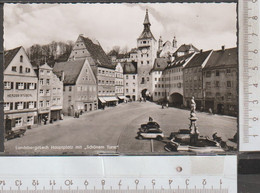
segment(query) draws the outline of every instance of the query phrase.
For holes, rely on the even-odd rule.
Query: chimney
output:
[[[222,46],[222,51],[225,51],[225,45]]]

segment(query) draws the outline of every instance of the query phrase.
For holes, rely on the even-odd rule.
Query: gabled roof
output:
[[[22,47],[22,46],[15,48],[10,50],[4,51],[4,69],[6,69],[11,62],[18,52]]]
[[[137,62],[131,61],[133,62],[125,62],[121,63],[121,64],[123,68],[123,74],[137,74]]]
[[[237,47],[233,48],[223,50],[213,51],[213,52],[206,64],[204,68],[205,69],[223,68],[232,67],[238,67],[238,51]]]
[[[81,60],[77,60],[64,62],[56,63],[55,64],[53,68],[53,72],[58,75],[60,75],[60,73],[64,72],[64,85],[75,85],[78,77],[85,62],[85,59]]]
[[[188,62],[184,68],[188,68],[197,67],[201,66],[203,63],[205,61],[212,51],[213,50],[211,50],[207,51],[198,53]]]
[[[83,37],[85,36],[80,35],[80,36],[82,39],[86,48],[90,54],[91,56],[94,60],[96,64],[96,65],[101,67],[113,69],[113,65],[112,67],[111,62],[108,57],[99,43],[94,43],[91,39],[87,38]]]
[[[182,45],[177,49],[175,53],[178,52],[187,52],[191,49],[194,49],[195,52],[199,52],[199,50],[191,44],[184,44]]]
[[[130,52],[128,53],[137,53],[138,49],[137,51],[137,48],[132,48]]]
[[[154,71],[162,71],[166,68],[170,61],[169,58],[156,58],[154,62],[154,65],[152,69],[151,68],[151,72]]]
[[[178,57],[175,58],[173,62],[172,62],[167,65],[166,69],[170,69],[175,67],[179,67],[184,65],[194,53],[189,53],[191,54],[188,54]]]

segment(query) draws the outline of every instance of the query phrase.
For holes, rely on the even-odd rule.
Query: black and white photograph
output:
[[[238,137],[238,52],[237,29],[237,3],[223,3],[132,3],[90,4],[86,3],[70,4],[4,4],[4,143],[6,155],[87,155],[118,154],[223,154],[237,151]]]

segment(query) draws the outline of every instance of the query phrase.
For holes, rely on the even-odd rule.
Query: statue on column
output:
[[[190,119],[189,117],[190,121],[190,128],[189,126],[190,132],[190,143],[192,144],[196,144],[196,143],[198,139],[199,133],[198,128],[196,124],[196,122],[198,119],[196,115],[196,111],[195,113],[196,107],[196,103],[194,98],[192,95],[191,102],[191,106]]]

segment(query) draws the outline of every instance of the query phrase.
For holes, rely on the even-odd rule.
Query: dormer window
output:
[[[21,54],[20,58],[20,62],[23,62],[23,56]]]
[[[20,66],[19,71],[21,73],[23,73],[23,68],[24,67]]]

